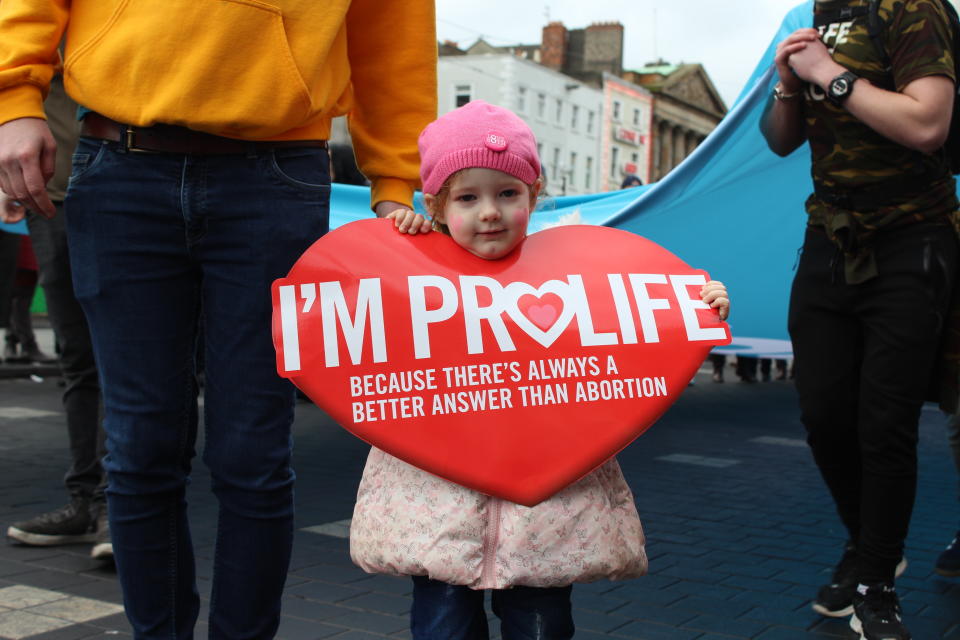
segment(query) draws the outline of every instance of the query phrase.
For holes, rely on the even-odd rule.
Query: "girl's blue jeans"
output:
[[[411,632],[414,640],[489,640],[487,619],[484,609],[484,591],[446,583],[415,575],[411,616]],[[501,635],[503,640],[567,640],[573,637],[575,629],[571,609],[571,586],[553,588],[518,587],[491,591],[492,610],[501,621]]]

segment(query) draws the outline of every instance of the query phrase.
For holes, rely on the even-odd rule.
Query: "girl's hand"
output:
[[[419,233],[428,233],[432,228],[431,221],[424,217],[423,215],[406,208],[396,209],[387,214],[385,218],[394,220],[395,226],[400,233],[415,235]]]
[[[725,286],[722,282],[716,281],[708,281],[702,288],[700,292],[702,301],[711,307],[718,310],[720,319],[722,321],[726,320],[729,315],[730,304],[727,291]]]

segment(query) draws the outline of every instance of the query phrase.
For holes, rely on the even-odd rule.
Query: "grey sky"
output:
[[[437,0],[438,38],[453,40],[464,46],[470,45],[481,35],[494,45],[538,42],[548,9],[550,20],[560,20],[569,28],[580,28],[595,22],[619,20],[625,27],[624,67],[637,68],[658,57],[673,62],[702,63],[729,107],[752,72],[787,12],[801,0],[655,0]]]

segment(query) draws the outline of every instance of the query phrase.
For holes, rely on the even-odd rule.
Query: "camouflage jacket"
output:
[[[845,268],[846,281],[853,285],[877,275],[869,240],[876,231],[918,221],[939,220],[956,224],[958,204],[955,185],[944,150],[930,155],[901,146],[873,130],[843,108],[829,103],[820,87],[810,83],[805,92],[804,117],[813,160],[812,173],[816,191],[806,202],[810,225],[822,226],[846,255]],[[837,18],[817,27],[835,61],[880,88],[898,92],[915,79],[938,74],[955,80],[949,22],[939,0],[879,0],[879,15],[884,25],[881,32],[882,52],[868,34],[866,14],[846,19]],[[843,7],[866,7],[869,0],[816,0],[815,15],[837,16]]]

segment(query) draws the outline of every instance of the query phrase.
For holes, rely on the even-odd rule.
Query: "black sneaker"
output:
[[[853,614],[853,601],[858,582],[856,571],[857,562],[855,545],[848,541],[845,546],[844,553],[836,566],[830,583],[821,587],[812,605],[814,611],[824,616],[831,617],[845,617]],[[895,571],[895,576],[899,577],[905,570],[907,566],[906,558],[902,558]]]
[[[96,537],[91,553],[92,558],[105,561],[113,561],[113,550],[108,518],[108,514],[106,504],[95,504],[93,509],[96,515]]]
[[[843,555],[834,570],[830,584],[822,586],[818,591],[817,596],[812,605],[814,611],[824,616],[833,617],[845,617],[853,613],[852,599],[857,585],[856,571],[857,557],[855,544],[848,541],[845,546]]]
[[[5,343],[3,353],[3,358],[5,362],[13,364],[26,363],[30,361],[27,358],[19,353],[19,342],[14,338],[8,335],[5,339]]]
[[[7,537],[27,545],[44,546],[93,542],[96,536],[95,521],[90,512],[90,503],[86,497],[75,496],[68,505],[28,520],[15,523],[7,529]]]
[[[960,576],[960,530],[956,536],[938,558],[935,567],[935,572],[940,575],[948,577],[955,577]]]
[[[898,597],[891,583],[878,583],[870,585],[858,584],[854,597],[854,612],[851,618],[850,627],[859,634],[860,640],[909,640],[913,637],[902,623],[902,612]]]

